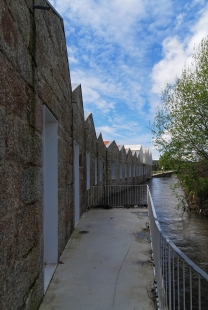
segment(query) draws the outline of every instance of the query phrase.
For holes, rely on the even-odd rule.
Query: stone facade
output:
[[[43,106],[46,106],[58,121],[58,256],[60,256],[73,229],[73,195],[71,195],[73,184],[73,156],[71,86],[66,49],[63,21],[53,10],[47,11],[33,9],[33,1],[6,1],[0,0],[0,86],[0,113],[1,119],[0,150],[0,173],[1,177],[0,190],[0,211],[1,215],[0,226],[0,278],[0,309],[37,309],[43,295],[43,221],[42,217],[43,207],[43,176],[42,153],[43,113]]]
[[[145,180],[150,171],[151,163],[151,154],[145,150],[145,157],[141,159],[141,152],[132,153],[131,149],[126,150],[124,146],[118,147],[114,140],[106,147],[101,134],[96,134],[92,114],[84,116],[81,85],[71,85],[63,21],[54,9],[46,10],[34,9],[33,5],[37,4],[32,0],[13,1],[0,0],[0,139],[0,297],[0,309],[24,309],[37,310],[44,295],[45,276],[46,268],[51,264],[56,265],[63,250],[78,220],[87,207],[87,189],[92,186],[107,184],[138,184]],[[47,242],[47,234],[57,230],[54,236]],[[46,6],[50,5],[48,1],[41,0],[37,3]],[[50,194],[57,196],[50,207]],[[125,165],[132,171],[125,176]],[[141,169],[149,167],[145,175],[141,173]],[[53,259],[48,258],[51,250]]]
[[[80,193],[81,191],[80,200],[80,208],[81,214],[84,212],[86,200],[86,164],[85,159],[86,155],[85,144],[85,121],[83,103],[82,98],[82,94],[81,85],[78,85],[72,84],[72,88],[73,90],[72,94],[73,116],[73,139],[79,146],[79,173]]]

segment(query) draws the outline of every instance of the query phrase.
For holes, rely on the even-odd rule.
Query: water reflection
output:
[[[193,212],[185,212],[182,218],[181,215],[181,211],[176,210],[178,202],[178,200],[173,192],[171,188],[177,181],[176,177],[172,176],[172,178],[154,178],[148,182],[150,189],[152,197],[159,220],[162,228],[166,234],[183,252],[203,270],[208,273],[208,217],[201,216],[197,213]],[[177,192],[180,196],[183,194],[182,190],[178,189]]]

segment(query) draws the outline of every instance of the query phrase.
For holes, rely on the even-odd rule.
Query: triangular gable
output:
[[[110,141],[106,140],[108,141],[103,141],[103,142],[107,149],[108,148],[109,148],[112,143],[116,141],[112,140]]]
[[[126,154],[130,154],[129,153],[131,154],[131,150],[132,149],[128,148],[125,147]]]
[[[94,152],[94,157],[97,147],[96,148],[97,141],[97,137],[95,129],[94,122],[93,118],[92,113],[89,113],[85,121],[85,133],[86,149],[91,152]]]
[[[101,135],[102,137],[102,133],[100,132],[99,132],[96,131],[97,140],[100,136]]]
[[[97,140],[97,136],[94,124],[93,116],[92,113],[88,113],[86,114],[85,115],[85,126],[86,124],[85,129],[87,129],[85,130],[90,129],[91,133],[92,133],[93,130],[94,135],[96,138]]]
[[[149,154],[149,149],[145,148],[143,150],[143,164],[148,164]]]
[[[127,150],[129,148],[133,151],[140,151],[140,150],[142,146],[141,144],[135,144],[133,145],[124,145]]]
[[[104,158],[106,153],[106,147],[105,147],[102,135],[102,133],[97,133],[97,137],[98,149],[98,157],[100,158]]]
[[[143,163],[143,150],[142,145],[140,149],[141,150],[136,151],[138,159],[139,159],[140,163]]]
[[[145,164],[150,165],[152,165],[152,154],[150,150],[146,148],[144,150],[144,156]]]
[[[108,156],[108,160],[114,161],[118,161],[120,152],[115,141],[115,140],[112,141],[104,141],[104,143],[106,142],[106,147]]]
[[[120,152],[123,148],[124,150],[124,145],[117,145],[117,146]]]
[[[152,165],[152,153],[149,149],[149,165]]]
[[[92,115],[92,113],[90,112],[85,112],[84,114],[85,122],[87,120],[90,115]]]
[[[83,118],[84,120],[84,111],[83,102],[82,93],[81,84],[72,84],[72,104],[78,106],[76,107],[80,110],[79,111]]]
[[[73,83],[71,84],[72,88],[72,92],[77,88],[80,86],[81,86],[81,84]]]

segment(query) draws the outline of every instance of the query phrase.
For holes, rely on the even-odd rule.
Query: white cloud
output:
[[[141,143],[152,148],[150,135],[146,134],[148,121],[153,119],[155,109],[160,103],[158,95],[167,82],[174,82],[176,75],[180,75],[185,63],[189,63],[195,42],[196,46],[208,31],[208,11],[206,6],[203,11],[199,11],[202,7],[204,1],[198,0],[188,1],[158,0],[156,4],[155,0],[78,0],[74,1],[68,0],[52,0],[51,2],[64,19],[67,40],[70,71],[72,82],[81,83],[83,92],[83,100],[85,109],[92,113],[99,130],[105,135],[107,140],[120,139],[120,144],[133,144]]]
[[[158,159],[159,157],[159,153],[157,149],[153,146],[152,141],[151,143],[152,138],[150,133],[142,134],[141,135],[137,132],[133,132],[133,128],[131,124],[132,123],[128,123],[124,126],[127,130],[126,132],[122,132],[121,136],[121,131],[122,127],[117,126],[111,127],[113,126],[100,126],[96,128],[97,133],[98,132],[102,132],[103,139],[104,141],[108,141],[115,140],[115,141],[118,145],[137,144],[141,144],[143,148],[147,148],[151,151],[153,159]],[[132,128],[132,133],[131,131]]]
[[[167,38],[162,42],[164,58],[154,65],[151,75],[152,81],[153,82],[152,91],[157,94],[160,94],[162,89],[164,89],[166,83],[174,83],[176,76],[180,76],[181,72],[185,65],[191,65],[191,57],[193,53],[195,45],[197,47],[200,42],[204,38],[208,35],[208,7],[206,7],[203,12],[198,22],[190,29],[191,33],[182,41],[176,36]]]
[[[117,142],[117,137],[121,137],[121,135],[117,133],[116,129],[106,125],[107,126],[100,126],[96,127],[96,131],[102,133],[103,140],[109,141],[114,140],[115,140],[116,144]]]
[[[205,0],[193,0],[192,2],[192,6],[194,6],[199,3],[202,5],[206,4],[205,3]]]
[[[76,55],[77,53],[77,49],[75,47],[71,47],[67,45],[67,49],[68,55],[69,64],[74,63],[72,64],[76,64],[78,63],[78,59]]]
[[[114,87],[114,85],[112,85],[107,82],[103,81],[101,77],[97,76],[95,76],[92,72],[81,70],[72,70],[71,72],[72,82],[75,83],[81,83],[82,87],[84,105],[88,111],[91,107],[93,111],[89,111],[94,113],[94,109],[98,109],[99,110],[104,114],[108,113],[109,112],[113,109],[114,109],[115,104],[112,98],[111,102],[104,99],[103,94],[107,94],[111,93],[111,94],[115,92]]]
[[[122,31],[127,32],[134,22],[137,17],[144,14],[144,5],[142,0],[127,0],[121,5],[120,0],[105,0],[97,2],[98,1],[90,0],[87,1],[83,0],[72,1],[70,0],[56,0],[56,7],[59,12],[70,19],[77,19],[81,24],[89,26],[93,29],[96,29],[100,34],[102,33],[105,37],[105,32],[111,31],[114,36],[119,35]]]
[[[81,26],[84,35],[89,29],[96,37],[103,38],[106,42],[111,42],[119,45],[129,53],[139,56],[139,54],[145,52],[141,48],[141,44],[149,44],[148,38],[146,42],[146,36],[143,36],[143,21],[146,19],[155,19],[153,30],[157,31],[158,27],[163,27],[170,22],[169,17],[171,14],[172,0],[158,0],[155,6],[155,0],[126,0],[122,2],[119,0],[102,0],[98,1],[94,0],[78,0],[74,1],[68,0],[54,0],[55,7],[59,13],[63,16],[68,25],[73,24]],[[143,37],[138,46],[138,33]],[[147,29],[151,26],[152,22],[146,23]]]
[[[179,76],[183,68],[186,61],[190,58],[191,54],[185,47],[185,43],[179,41],[178,37],[172,37],[164,40],[162,46],[163,44],[163,48],[164,58],[160,62],[154,65],[151,76],[153,83],[152,91],[157,94],[160,94],[162,90],[167,83],[174,83],[176,76]]]
[[[184,19],[184,15],[186,15],[184,13],[180,13],[176,18],[176,29],[178,29],[181,25]]]

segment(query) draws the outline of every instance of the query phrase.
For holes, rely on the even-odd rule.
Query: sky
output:
[[[143,148],[149,148],[152,153],[153,159],[159,159],[159,154],[152,141],[150,126],[154,120],[157,108],[161,106],[161,92],[167,83],[174,83],[177,75],[179,77],[185,65],[190,66],[194,48],[198,46],[201,40],[208,35],[208,0],[93,0],[49,0],[54,7],[63,18],[65,29],[71,79],[72,83],[81,84],[85,114],[92,113],[96,131],[101,132],[104,140],[115,140],[118,145],[141,144]]]

